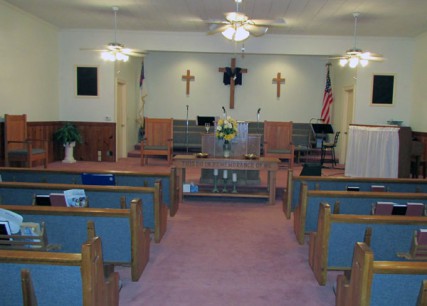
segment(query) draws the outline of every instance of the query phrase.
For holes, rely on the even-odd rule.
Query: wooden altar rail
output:
[[[184,194],[191,196],[229,197],[267,198],[270,205],[274,205],[276,196],[276,173],[279,167],[280,160],[276,158],[262,158],[251,160],[247,159],[225,158],[200,158],[190,155],[178,155],[174,157],[173,163],[176,169],[178,192],[178,199],[182,203]],[[267,171],[268,175],[267,189],[267,193],[206,193],[202,192],[188,193],[183,193],[183,186],[186,168],[213,169],[236,170],[252,170]],[[231,175],[228,180],[231,181]]]
[[[101,151],[101,157],[102,161],[115,162],[116,158],[116,123],[112,122],[70,122],[76,126],[82,135],[83,143],[77,144],[74,150],[74,156],[77,161],[98,161],[98,151]],[[48,140],[48,148],[49,162],[58,161],[64,159],[64,150],[63,145],[53,142],[53,133],[62,126],[66,122],[60,121],[56,121],[36,122],[27,122],[28,128],[28,137],[35,139],[44,139]],[[4,166],[4,123],[0,122],[0,160]]]

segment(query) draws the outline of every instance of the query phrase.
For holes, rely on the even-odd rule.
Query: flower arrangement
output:
[[[216,129],[216,135],[217,139],[224,139],[224,140],[227,144],[228,142],[236,137],[238,131],[238,127],[237,122],[236,120],[229,116],[228,116],[224,119],[219,119]]]

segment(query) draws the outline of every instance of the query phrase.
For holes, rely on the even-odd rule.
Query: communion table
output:
[[[178,192],[179,201],[182,202],[184,195],[189,196],[225,197],[236,197],[263,198],[268,199],[269,205],[274,205],[276,196],[276,174],[279,167],[280,160],[276,158],[262,158],[256,159],[232,158],[215,157],[199,158],[193,155],[178,155],[173,158],[173,164],[176,169],[176,179],[179,191]],[[218,184],[218,192],[211,191],[184,192],[183,187],[186,168],[192,168],[211,169],[217,174]],[[235,170],[246,170],[267,171],[268,175],[267,182],[266,191],[256,192],[232,192],[232,184],[235,178],[234,173]],[[223,176],[219,176],[218,169],[223,169]],[[229,174],[225,171],[231,172]]]

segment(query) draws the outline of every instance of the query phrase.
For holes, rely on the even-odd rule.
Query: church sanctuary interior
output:
[[[1,305],[104,305],[197,306],[201,305],[294,306],[397,306],[408,305],[427,306],[427,108],[425,86],[427,79],[427,1],[413,0],[150,0],[130,1],[0,0],[0,272]]]

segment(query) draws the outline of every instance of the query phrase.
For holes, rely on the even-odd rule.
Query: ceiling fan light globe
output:
[[[120,52],[117,52],[116,55],[116,59],[120,61],[127,62],[129,58],[130,57]]]
[[[343,58],[339,60],[339,63],[341,67],[345,67],[347,65],[348,61],[346,58]]]
[[[359,59],[357,57],[353,57],[349,59],[349,67],[354,68],[359,64]]]
[[[115,56],[110,52],[106,51],[105,51],[101,53],[101,58],[106,61],[112,61],[112,62],[116,60]]]
[[[238,42],[242,41],[248,38],[250,34],[249,32],[242,27],[238,27],[236,30],[234,37],[234,40]]]
[[[366,67],[368,65],[369,61],[366,59],[362,59],[361,58],[360,63],[362,67]]]
[[[230,28],[232,27],[228,28],[225,31],[221,32],[224,37],[230,40],[234,40],[233,39],[235,32],[234,28]]]

